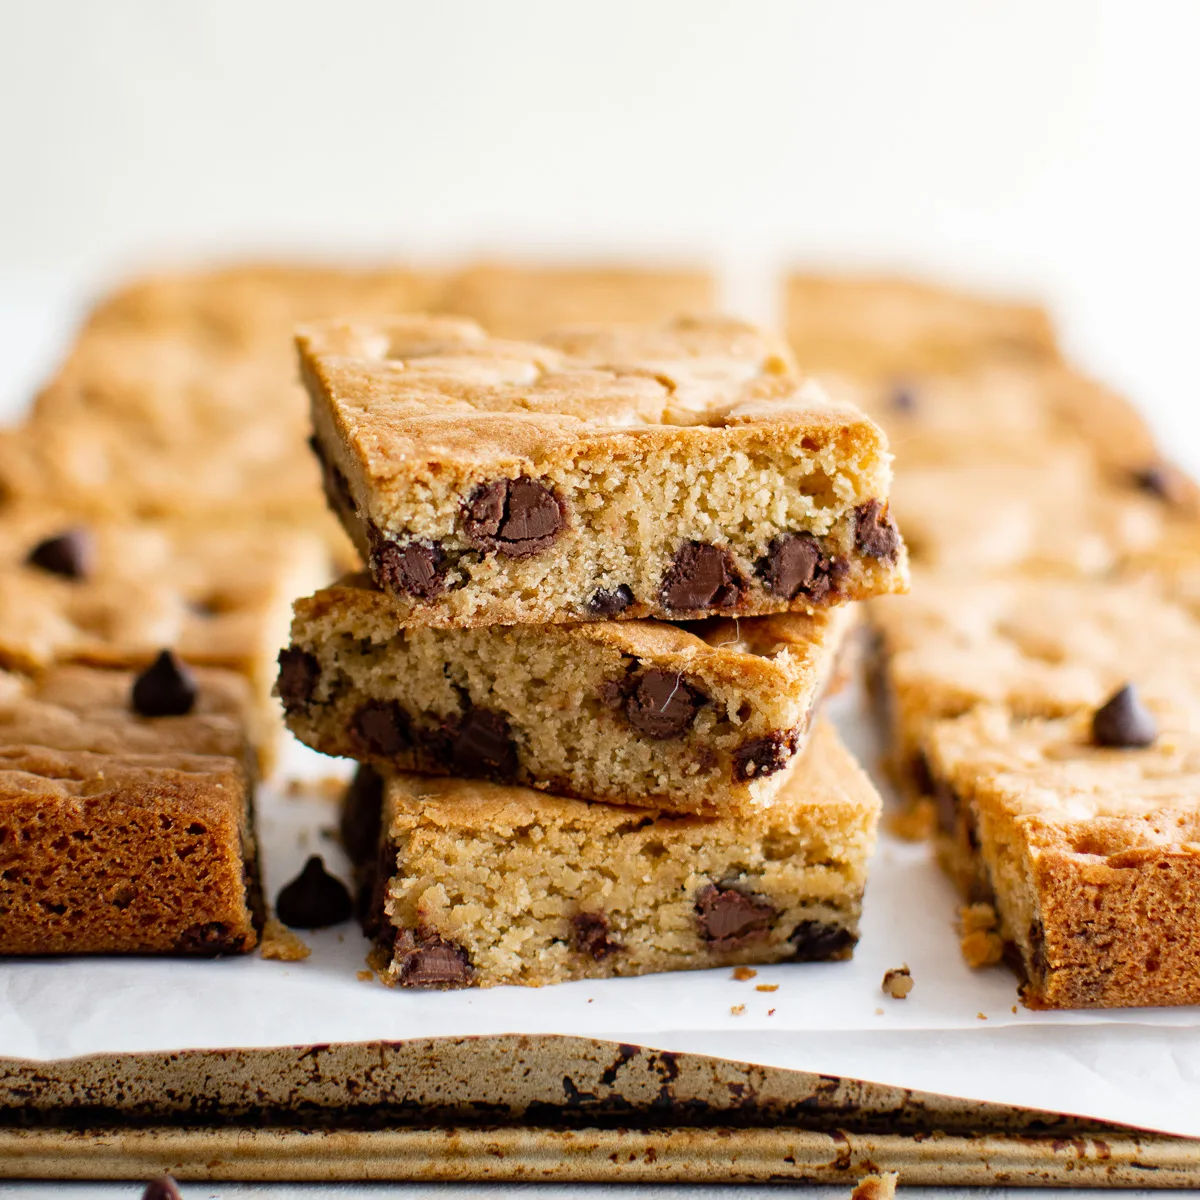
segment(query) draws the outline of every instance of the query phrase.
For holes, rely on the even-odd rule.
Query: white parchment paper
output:
[[[866,899],[862,941],[850,963],[765,966],[751,982],[734,981],[728,969],[546,987],[412,994],[358,979],[368,944],[351,926],[305,935],[314,953],[302,963],[284,964],[253,957],[216,961],[125,959],[0,960],[0,1057],[51,1059],[103,1052],[249,1047],[511,1033],[580,1035],[911,1087],[939,1093],[1086,1115],[1184,1135],[1200,1136],[1200,1009],[1033,1013],[1018,1005],[1014,976],[1002,967],[972,973],[960,959],[954,925],[957,900],[924,848],[881,837]],[[315,852],[348,878],[339,848],[329,835],[336,821],[335,805],[314,792],[297,799],[270,787],[260,795],[260,822],[269,897]],[[852,695],[830,705],[841,729],[864,763],[874,761],[869,728]],[[909,964],[916,986],[904,1002],[883,995],[879,986],[886,968]],[[292,747],[291,773],[328,774],[341,766]],[[774,993],[757,992],[758,984],[778,984]]]

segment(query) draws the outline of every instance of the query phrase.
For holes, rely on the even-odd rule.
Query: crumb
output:
[[[937,824],[937,815],[935,803],[927,798],[922,798],[910,807],[903,810],[890,812],[885,819],[885,826],[888,832],[904,841],[928,841],[932,836]]]
[[[1003,957],[1004,942],[997,930],[998,918],[993,906],[985,903],[977,903],[962,907],[959,911],[959,925],[961,933],[960,949],[966,964],[974,970],[999,963]]]
[[[589,1004],[594,1002],[593,998],[588,998],[587,1003],[589,1003]]]
[[[899,1176],[897,1172],[880,1172],[882,1173],[868,1175],[859,1181],[852,1193],[851,1200],[894,1200],[896,1193]]]
[[[880,1016],[884,1015],[884,1008],[876,1007],[874,1011],[876,1016]]]
[[[746,1006],[742,1003],[737,1005],[731,1006],[730,1013],[735,1016],[739,1016],[744,1014],[746,1010]]]
[[[757,992],[772,993],[778,990],[779,986],[778,984],[758,984],[755,989]]]
[[[338,933],[337,937],[338,943],[344,943],[345,937],[344,933]]]
[[[310,956],[312,950],[299,936],[275,918],[269,918],[264,925],[260,947],[261,958],[289,962],[302,961]]]
[[[753,978],[757,975],[757,971],[751,967],[739,966],[734,969],[732,973],[732,978],[739,981],[745,981]]]
[[[978,1012],[976,1015],[978,1020],[988,1020],[987,1016],[982,1012]]]
[[[775,1008],[767,1009],[767,1016],[773,1016],[777,1010]]]
[[[374,977],[374,973],[368,969],[364,969],[356,972],[356,979],[360,981],[367,982],[371,981]]]
[[[1012,1014],[1017,1014],[1018,1010],[1018,1009],[1017,1005],[1013,1005],[1011,1009]]]
[[[371,947],[364,961],[367,967],[376,972],[383,974],[389,966],[391,961],[391,955],[380,945],[376,944]]]
[[[894,999],[902,1000],[906,998],[913,989],[914,984],[909,967],[905,965],[900,968],[889,969],[884,975],[881,986],[883,991]]]

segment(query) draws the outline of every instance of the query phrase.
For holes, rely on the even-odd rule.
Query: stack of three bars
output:
[[[290,728],[311,747],[365,763],[346,803],[344,838],[363,875],[365,924],[386,950],[385,981],[407,988],[533,984],[730,964],[845,958],[852,952],[879,803],[872,786],[813,709],[835,678],[854,600],[904,589],[906,552],[886,509],[891,462],[879,429],[852,407],[831,402],[797,377],[782,346],[754,328],[722,319],[681,319],[664,328],[595,327],[552,334],[538,344],[498,341],[462,319],[409,317],[369,323],[329,322],[303,329],[298,340],[328,497],[370,569],[296,604],[292,643],[280,656],[279,690]]]

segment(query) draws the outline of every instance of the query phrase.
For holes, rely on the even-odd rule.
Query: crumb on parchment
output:
[[[265,923],[262,935],[260,952],[263,959],[289,962],[302,961],[310,956],[312,950],[298,935],[275,918],[269,918]]]
[[[893,1200],[896,1194],[899,1176],[898,1172],[882,1172],[865,1176],[860,1180],[853,1190],[851,1200]]]
[[[744,966],[735,967],[732,973],[732,978],[739,981],[745,981],[756,977],[757,973],[755,969]]]
[[[779,984],[757,984],[755,990],[758,992],[769,993],[773,993],[779,989]]]
[[[909,968],[907,964],[899,968],[894,968],[886,971],[881,984],[883,992],[894,999],[905,1000],[915,985]]]
[[[731,1006],[730,1011],[731,1015],[738,1016],[743,1015],[746,1010],[745,1004],[740,1004]]]
[[[374,974],[375,973],[368,969],[363,969],[356,972],[356,979],[364,982],[368,982],[375,978]]]

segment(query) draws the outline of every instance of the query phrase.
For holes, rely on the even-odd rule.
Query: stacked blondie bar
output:
[[[1041,311],[890,280],[794,279],[789,284],[790,336],[802,366],[828,375],[832,389],[855,397],[888,429],[900,462],[893,507],[909,542],[914,568],[912,596],[869,605],[876,640],[874,686],[889,734],[890,770],[909,805],[909,819],[929,815],[944,864],[963,893],[963,951],[975,966],[1007,959],[1023,977],[1023,997],[1035,1008],[1200,1003],[1200,758],[1197,754],[1200,712],[1200,535],[1194,484],[1161,456],[1148,429],[1126,402],[1061,362],[1049,322]]]
[[[290,729],[313,748],[363,763],[346,805],[344,841],[362,869],[365,923],[381,946],[384,980],[409,989],[532,984],[719,965],[846,958],[853,949],[879,804],[876,792],[815,710],[837,675],[855,601],[905,589],[906,551],[889,513],[890,457],[877,425],[799,377],[781,343],[748,325],[717,318],[680,318],[666,324],[574,326],[529,343],[503,339],[464,319],[417,317],[312,323],[297,338],[327,498],[369,568],[296,603],[291,645],[281,653],[278,688]]]
[[[321,499],[319,466],[310,454],[307,406],[295,374],[292,328],[298,320],[349,311],[378,313],[449,305],[478,311],[511,334],[542,326],[547,312],[640,319],[711,303],[711,281],[701,272],[476,268],[453,273],[254,266],[154,278],[121,290],[96,306],[63,365],[20,427],[0,432],[0,954],[119,952],[213,954],[244,952],[255,946],[262,920],[253,815],[255,781],[273,763],[283,725],[271,691],[294,600],[331,579],[330,550],[344,568],[358,559]]]

